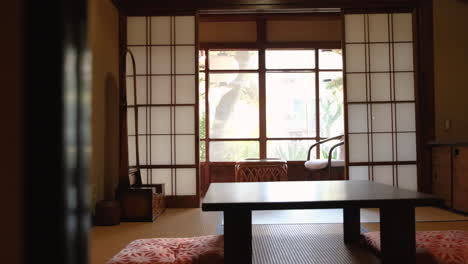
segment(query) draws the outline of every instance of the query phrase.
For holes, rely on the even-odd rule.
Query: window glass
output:
[[[320,49],[319,52],[319,69],[342,69],[343,62],[342,53],[341,49]]]
[[[342,71],[338,72],[319,72],[319,89],[320,117],[320,135],[323,137],[331,137],[343,134],[344,132],[343,97],[343,84]]]
[[[285,160],[307,160],[308,149],[316,142],[312,140],[268,140],[267,143],[267,158],[281,158]],[[316,157],[316,152],[314,147],[311,153],[311,158]]]
[[[315,50],[266,50],[265,54],[266,60],[266,68],[269,69],[315,69]]]
[[[247,158],[259,158],[259,141],[217,141],[210,143],[210,161],[235,161]]]
[[[259,102],[258,79],[258,74],[254,73],[224,73],[214,74],[210,75],[209,97],[210,111],[210,138],[259,138]]]
[[[267,73],[266,78],[266,108],[267,130],[267,137],[272,138],[291,138],[312,137],[316,135],[315,84],[315,73]]]
[[[218,50],[209,50],[209,66],[210,70],[253,70],[258,69],[258,51],[254,51],[238,50],[234,51]]]

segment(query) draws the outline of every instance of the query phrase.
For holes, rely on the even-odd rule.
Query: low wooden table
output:
[[[277,181],[287,181],[287,164],[285,160],[274,158],[268,159],[246,159],[236,162],[235,169],[235,182],[254,182]]]
[[[442,199],[427,194],[395,188],[391,186],[367,181],[292,181],[290,182],[253,182],[231,183],[211,183],[207,193],[202,202],[202,211],[224,211],[225,264],[238,263],[247,264],[252,263],[252,240],[251,217],[252,210],[316,209],[333,208],[343,208],[344,243],[356,243],[360,238],[360,208],[380,208],[381,250],[383,263],[415,263],[415,214],[414,207],[419,206],[442,205]]]

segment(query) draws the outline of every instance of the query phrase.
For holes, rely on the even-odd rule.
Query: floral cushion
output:
[[[416,231],[416,263],[420,264],[424,263],[453,264],[463,264],[468,263],[468,231],[450,230],[448,231]],[[380,251],[380,232],[369,232],[363,234],[364,242],[371,247],[371,249],[379,253]]]
[[[189,238],[164,238],[142,239],[133,241],[107,262],[107,264],[195,264],[224,264],[224,239],[222,235],[213,235],[211,236],[205,236]]]

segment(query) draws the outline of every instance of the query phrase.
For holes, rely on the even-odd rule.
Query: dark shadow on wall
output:
[[[105,155],[105,162],[104,169],[105,175],[103,175],[104,179],[104,200],[115,200],[115,192],[118,184],[119,156],[119,92],[118,83],[113,73],[107,72],[105,78],[105,107],[104,105],[105,113],[104,139]]]

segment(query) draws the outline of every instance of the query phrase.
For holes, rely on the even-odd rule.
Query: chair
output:
[[[120,201],[121,217],[121,221],[147,221],[152,222],[163,213],[166,207],[165,196],[165,188],[164,184],[142,184],[141,175],[139,169],[129,169],[129,187],[122,190],[119,190],[117,196]]]
[[[278,158],[257,159],[255,158],[249,158],[236,162],[235,169],[235,178],[236,182],[251,182],[274,181],[287,181],[287,175],[288,169],[286,161]]]
[[[328,179],[332,179],[332,168],[340,168],[344,170],[345,163],[344,158],[344,135],[340,135],[322,140],[317,142],[310,147],[308,151],[307,160],[304,165],[307,170],[314,173],[320,173],[328,170]],[[331,146],[328,155],[328,159],[311,159],[311,153],[314,148],[324,143],[328,142],[334,140],[340,140],[340,142]],[[338,159],[332,159],[332,153],[338,148],[340,148],[340,153],[339,151]]]

